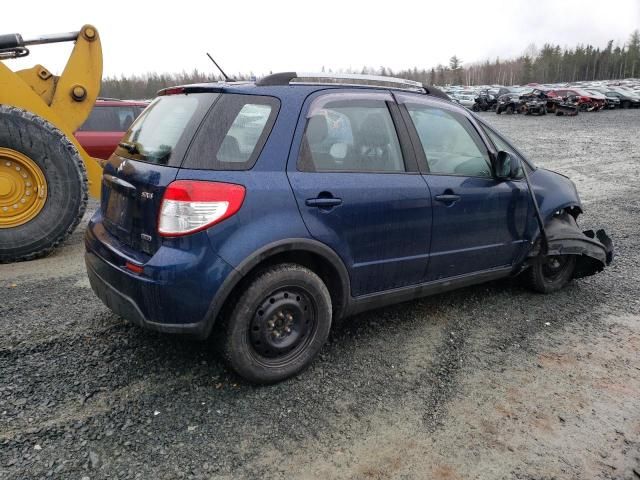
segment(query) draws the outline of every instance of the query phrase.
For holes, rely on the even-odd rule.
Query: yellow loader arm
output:
[[[73,134],[85,121],[93,108],[100,90],[102,75],[102,54],[100,38],[97,30],[92,25],[85,25],[80,31],[67,34],[45,36],[27,40],[18,35],[0,35],[0,104],[18,107],[33,113],[47,120],[61,130],[77,148],[84,162],[89,183],[89,192],[92,197],[99,198],[102,170],[100,162],[92,157],[79,145]],[[19,57],[28,54],[27,45],[75,41],[74,48],[63,72],[59,77],[51,74],[45,67],[38,65],[32,68],[14,72],[3,63],[2,59]]]

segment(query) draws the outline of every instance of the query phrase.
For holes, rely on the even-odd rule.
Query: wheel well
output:
[[[564,211],[570,215],[571,215],[576,221],[578,217],[582,212],[581,208],[578,205],[566,207],[562,210]]]
[[[303,250],[289,250],[291,251],[280,252],[270,256],[262,260],[247,273],[243,277],[233,288],[225,301],[222,311],[224,311],[229,304],[233,304],[238,297],[253,279],[262,272],[272,266],[285,263],[294,263],[306,267],[318,275],[326,285],[331,297],[334,319],[340,318],[346,310],[346,300],[349,294],[349,285],[344,282],[336,267],[328,260],[319,254]]]

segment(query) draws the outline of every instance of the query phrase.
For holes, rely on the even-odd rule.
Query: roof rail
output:
[[[370,86],[391,88],[424,93],[428,93],[427,90],[421,82],[393,77],[382,76],[339,73],[307,73],[283,72],[274,74],[264,77],[255,83],[259,86],[288,85],[297,84],[318,85]]]

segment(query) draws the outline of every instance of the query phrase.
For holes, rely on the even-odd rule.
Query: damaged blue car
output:
[[[500,278],[522,276],[535,291],[547,293],[559,290],[571,280],[600,272],[613,260],[613,244],[603,230],[582,232],[576,221],[583,210],[575,185],[568,177],[535,166],[504,137],[436,89],[409,80],[361,75],[287,73],[273,74],[255,82],[226,82],[183,86],[163,90],[134,123],[104,168],[101,204],[86,230],[86,266],[93,290],[111,310],[141,327],[217,340],[223,357],[238,374],[255,383],[273,383],[298,373],[313,361],[328,337],[332,322],[362,311]]]

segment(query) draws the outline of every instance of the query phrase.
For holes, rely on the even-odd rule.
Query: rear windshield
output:
[[[133,124],[122,140],[117,151],[118,155],[150,163],[178,167],[182,161],[190,140],[212,103],[221,95],[216,93],[194,93],[188,94],[160,96],[154,100]]]

